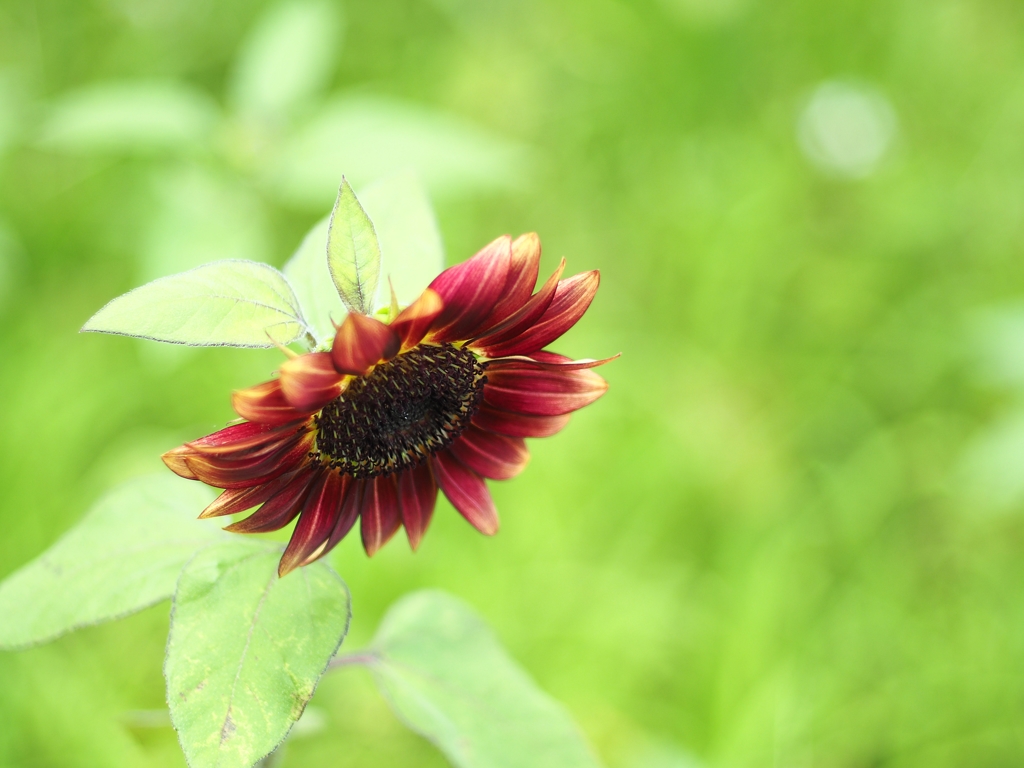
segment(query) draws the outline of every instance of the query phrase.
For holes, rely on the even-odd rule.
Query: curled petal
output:
[[[486,403],[482,403],[473,417],[472,423],[484,430],[511,437],[526,438],[550,437],[565,427],[571,418],[569,414],[550,416],[534,416],[511,412],[492,407]]]
[[[366,375],[378,362],[390,359],[396,355],[401,347],[398,335],[389,327],[375,318],[353,312],[348,314],[345,320],[337,330],[333,344],[331,354],[334,366],[338,373],[360,376]]]
[[[488,367],[484,395],[485,402],[498,409],[535,416],[555,416],[570,413],[596,401],[607,389],[607,384],[600,376],[588,370],[553,371],[536,368],[526,363],[508,363],[499,368]]]
[[[312,436],[307,434],[275,451],[251,460],[241,461],[224,461],[213,457],[194,455],[185,458],[185,462],[189,470],[200,480],[212,486],[226,489],[250,487],[266,482],[296,468],[307,459],[307,454],[312,444]]]
[[[452,504],[477,530],[486,535],[493,535],[498,531],[499,522],[496,508],[483,479],[464,465],[447,450],[439,452],[432,457],[431,464],[438,485]]]
[[[257,506],[265,502],[305,473],[309,473],[309,468],[304,466],[299,469],[285,474],[266,483],[251,487],[227,489],[202,511],[199,517],[203,519],[228,515],[242,512]]]
[[[539,320],[523,330],[518,336],[488,348],[487,354],[492,357],[515,355],[527,355],[539,350],[565,333],[580,319],[590,305],[599,286],[600,279],[598,271],[591,271],[560,281],[550,304]]]
[[[238,414],[249,421],[267,425],[281,425],[305,419],[310,413],[298,410],[288,402],[284,396],[279,379],[274,379],[244,390],[234,392],[232,398],[233,408]]]
[[[343,497],[339,516],[333,528],[326,547],[326,551],[333,549],[351,530],[359,516],[362,506],[365,489],[367,481],[361,480],[352,480],[347,484]]]
[[[281,578],[296,568],[312,562],[327,552],[326,545],[340,513],[345,490],[351,479],[331,470],[322,470],[319,476],[312,485],[303,503],[299,519],[279,564],[278,574]]]
[[[185,458],[195,453],[184,445],[164,453],[161,457],[162,460],[169,469],[177,475],[185,479],[194,480],[199,479],[192,470],[188,468]]]
[[[301,355],[288,360],[280,366],[280,379],[281,389],[286,401],[300,411],[310,412],[318,410],[339,395],[343,388],[344,377],[335,370],[331,354],[324,352]]]
[[[422,463],[412,469],[398,475],[398,492],[401,517],[411,548],[415,551],[419,545],[432,517],[437,497],[437,487],[428,463]]]
[[[519,474],[529,462],[529,454],[524,441],[520,438],[508,437],[483,430],[471,424],[449,448],[459,461],[473,471],[483,477],[498,480],[507,480]]]
[[[401,525],[396,481],[393,476],[381,476],[366,482],[360,519],[362,543],[368,556],[375,554],[395,533]]]
[[[279,530],[292,521],[299,513],[310,487],[315,481],[321,469],[317,467],[307,467],[293,476],[291,482],[287,484],[261,506],[255,513],[244,519],[227,526],[225,530],[237,533],[263,533]]]
[[[491,353],[491,348],[498,348],[501,343],[517,337],[536,323],[549,308],[558,288],[565,265],[563,258],[559,266],[538,292],[534,295],[516,312],[504,321],[489,329],[485,335],[473,341],[470,346],[487,356],[492,357],[498,356]]]
[[[399,314],[389,327],[399,336],[402,350],[411,348],[419,344],[443,308],[443,302],[439,294],[428,287],[415,301]]]
[[[527,233],[515,239],[511,245],[510,265],[504,289],[485,325],[491,327],[502,322],[520,310],[530,298],[538,278],[541,254],[541,245],[539,237],[536,233]]]
[[[483,329],[482,325],[492,312],[505,287],[511,256],[511,239],[506,235],[495,240],[467,261],[447,269],[434,279],[429,288],[437,292],[443,301],[444,307],[433,324],[432,340],[444,342],[471,338]]]
[[[590,369],[604,365],[620,357],[621,353],[608,358],[599,360],[587,358],[576,360],[554,353],[544,352],[536,352],[529,356],[515,356],[501,358],[488,362],[488,370],[501,371],[505,366],[510,366],[514,369],[519,364],[525,363],[530,368],[555,371],[566,371]]]

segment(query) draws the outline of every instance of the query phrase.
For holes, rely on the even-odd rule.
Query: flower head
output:
[[[299,517],[279,566],[281,576],[326,554],[359,522],[364,549],[371,556],[403,526],[415,550],[430,522],[439,488],[474,527],[488,536],[498,531],[498,516],[484,479],[507,480],[525,469],[529,456],[523,438],[552,436],[567,424],[570,413],[598,399],[608,385],[590,369],[607,361],[572,360],[543,349],[581,319],[600,283],[596,270],[560,280],[565,263],[535,292],[540,260],[540,240],[531,233],[514,240],[501,236],[467,261],[442,272],[414,303],[397,313],[389,323],[353,311],[337,329],[331,349],[292,357],[280,367],[278,377],[234,394],[233,405],[243,421],[166,453],[163,461],[178,474],[225,490],[201,515],[206,518],[258,509],[226,530],[247,533],[275,531]]]

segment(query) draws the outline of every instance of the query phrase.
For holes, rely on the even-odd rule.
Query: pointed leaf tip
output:
[[[369,315],[374,311],[381,266],[381,251],[373,225],[344,176],[328,226],[327,255],[328,266],[333,280],[341,298],[350,311]]]

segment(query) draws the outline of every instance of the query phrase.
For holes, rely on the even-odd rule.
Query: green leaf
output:
[[[243,113],[270,118],[285,117],[327,86],[340,48],[342,22],[335,4],[318,0],[300,0],[276,4],[262,16],[240,52],[230,89],[232,103]]]
[[[426,190],[416,171],[407,171],[373,183],[360,193],[361,202],[373,225],[379,240],[382,257],[381,271],[385,279],[380,291],[379,304],[389,304],[390,295],[386,280],[390,279],[401,306],[410,305],[445,267],[443,247],[436,219]]]
[[[345,583],[324,562],[316,562],[280,579],[276,573],[281,549],[264,541],[236,539],[201,551],[184,568],[175,595],[164,670],[171,717],[190,767],[247,768],[276,748],[302,713],[326,667],[345,636],[350,618],[350,597]]]
[[[539,689],[507,654],[480,618],[464,603],[440,591],[422,591],[406,596],[390,609],[372,644],[367,664],[395,712],[409,727],[435,743],[458,768],[596,768],[599,764],[565,709]],[[362,660],[361,654],[350,659]]]
[[[81,522],[43,554],[0,583],[0,648],[11,649],[48,641],[77,628],[127,615],[172,596],[181,568],[197,550],[227,537],[215,525],[195,518],[213,498],[213,492],[204,485],[163,474],[136,479],[118,487],[97,501]]]
[[[156,280],[112,300],[83,326],[82,331],[101,332],[193,346],[269,347],[293,342],[307,331],[295,294],[284,275],[269,265],[245,260],[224,260],[205,265],[189,271]]]
[[[330,217],[326,216],[311,228],[296,251],[283,268],[284,273],[293,287],[298,298],[305,318],[316,339],[318,344],[333,338],[335,331],[334,323],[340,324],[347,313],[332,280],[326,257],[327,235]]]
[[[44,147],[74,152],[165,151],[175,149],[196,149],[210,140],[219,118],[218,109],[213,101],[204,93],[181,83],[140,81],[96,84],[61,96],[53,104],[41,128],[39,144]]]
[[[370,314],[374,312],[381,265],[381,252],[373,224],[360,204],[347,180],[343,177],[336,202],[328,225],[327,261],[331,276],[341,298],[350,311]]]

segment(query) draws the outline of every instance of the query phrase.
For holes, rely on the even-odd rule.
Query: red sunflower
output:
[[[476,529],[490,536],[498,530],[498,516],[484,479],[507,480],[522,471],[530,458],[523,438],[552,436],[567,424],[570,413],[593,402],[605,392],[608,384],[590,369],[606,361],[572,360],[543,349],[577,323],[592,301],[600,281],[597,270],[560,280],[565,263],[535,292],[541,251],[538,236],[532,233],[515,239],[500,237],[466,262],[443,271],[416,301],[386,324],[371,316],[351,312],[337,329],[331,350],[292,357],[279,368],[279,377],[233,395],[233,407],[244,421],[169,451],[162,458],[174,473],[225,490],[200,516],[206,518],[258,509],[226,530],[247,533],[275,531],[299,517],[279,566],[281,576],[328,553],[359,521],[364,549],[371,556],[404,525],[413,550],[418,546],[433,513],[438,488]]]

